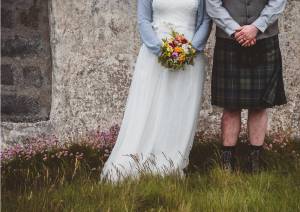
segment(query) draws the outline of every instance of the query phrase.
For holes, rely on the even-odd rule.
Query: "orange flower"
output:
[[[174,50],[175,52],[179,53],[183,52],[183,49],[180,47],[175,47]]]
[[[184,62],[186,58],[185,54],[181,54],[179,58],[180,63],[181,62]]]

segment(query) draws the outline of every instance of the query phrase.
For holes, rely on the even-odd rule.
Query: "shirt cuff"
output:
[[[254,25],[256,28],[257,26],[257,29],[263,33],[264,33],[268,26],[267,25],[263,19],[262,18],[258,18],[251,24]]]
[[[230,37],[236,32],[236,28],[237,30],[240,26],[238,23],[234,22],[229,22],[231,23],[227,25],[224,30]]]

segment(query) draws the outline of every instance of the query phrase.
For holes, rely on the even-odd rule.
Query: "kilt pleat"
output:
[[[253,47],[243,47],[234,40],[223,38],[217,38],[214,53],[211,90],[212,96],[212,105],[214,105],[229,109],[242,109],[267,108],[287,103],[284,86],[282,71],[282,60],[278,37],[277,35],[272,37],[259,40],[257,42]]]

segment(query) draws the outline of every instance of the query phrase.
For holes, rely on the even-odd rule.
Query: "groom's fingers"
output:
[[[243,35],[236,33],[235,35],[235,39],[238,40],[242,38],[243,36]]]
[[[256,39],[251,39],[253,40],[247,40],[241,44],[243,47],[248,47],[252,46],[256,44]]]
[[[241,32],[237,32],[235,35],[235,39],[238,41],[239,41],[244,38],[244,34],[243,31],[239,31]]]
[[[243,36],[239,36],[241,37],[237,37],[236,39],[239,43],[243,43],[245,40]]]
[[[241,31],[243,28],[243,26],[242,26],[238,28],[237,27],[236,32],[238,31]]]
[[[243,31],[240,31],[235,33],[235,37],[237,38],[244,35]]]
[[[256,39],[254,39],[251,41],[251,45],[255,45],[256,43]]]
[[[241,44],[243,47],[249,47],[251,43],[251,41],[247,40]]]
[[[251,40],[250,41],[250,45],[252,46],[256,44],[256,38],[255,38]]]

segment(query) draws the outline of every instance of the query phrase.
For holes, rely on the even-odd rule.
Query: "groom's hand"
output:
[[[251,40],[246,40],[245,42],[241,44],[243,47],[248,47],[252,46],[256,44],[256,38],[255,38]]]
[[[234,36],[236,41],[240,43],[242,46],[246,47],[254,45],[256,42],[256,37],[258,33],[258,29],[253,25],[245,25],[237,29]]]

